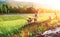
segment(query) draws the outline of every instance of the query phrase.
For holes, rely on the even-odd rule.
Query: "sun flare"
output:
[[[31,2],[40,4],[43,8],[53,9],[54,11],[54,9],[59,10],[60,10],[60,1],[59,3],[60,0],[12,0],[14,1],[18,1],[23,2],[21,1],[26,2]]]

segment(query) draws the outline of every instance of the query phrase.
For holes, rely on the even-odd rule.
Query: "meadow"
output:
[[[14,16],[9,16],[7,15],[7,16],[0,15],[0,37],[25,37],[28,36],[28,37],[32,37],[33,36],[33,34],[36,34],[37,32],[43,32],[46,31],[48,27],[56,25],[57,21],[56,19],[50,20],[50,22],[48,22],[48,27],[46,25],[45,22],[48,21],[49,18],[48,16],[45,17],[45,16],[42,16],[42,15],[38,16],[38,21],[41,22],[45,21],[44,23],[39,24],[38,26],[36,23],[35,25],[33,24],[31,27],[27,24],[28,22],[27,21],[28,16],[20,16],[18,15],[18,16],[16,16],[14,15]],[[28,33],[25,33],[26,30]],[[27,34],[26,36],[24,35]],[[26,25],[28,25],[27,27]],[[30,33],[28,34],[28,33]],[[33,25],[34,25],[34,26]]]
[[[27,22],[24,17],[18,16],[0,16],[0,37],[7,37],[7,35],[9,35],[13,34],[11,35],[19,33],[21,30],[23,26],[27,24]]]

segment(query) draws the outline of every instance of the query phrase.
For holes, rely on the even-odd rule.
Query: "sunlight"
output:
[[[42,5],[43,9],[44,8],[52,9],[55,10],[53,9],[60,10],[60,1],[59,3],[60,0],[15,0],[13,1],[18,1],[22,2],[20,1],[28,2],[32,2],[37,3],[41,5]]]

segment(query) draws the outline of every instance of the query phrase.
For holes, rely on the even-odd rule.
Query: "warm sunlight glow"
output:
[[[53,9],[54,10],[55,9],[60,10],[60,0],[13,0],[15,1],[19,1],[30,2],[34,2],[39,4],[44,8]]]

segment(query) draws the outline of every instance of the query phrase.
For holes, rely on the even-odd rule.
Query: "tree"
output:
[[[28,7],[30,8],[27,8],[26,12],[29,13],[35,13],[36,11],[36,9],[32,7]]]

